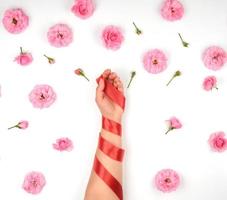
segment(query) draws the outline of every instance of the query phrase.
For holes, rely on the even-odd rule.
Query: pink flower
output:
[[[184,8],[182,4],[177,0],[165,0],[161,9],[161,14],[163,18],[169,21],[171,21],[180,20],[183,16],[184,12]]]
[[[147,52],[144,56],[143,60],[144,68],[150,73],[155,74],[159,73],[163,71],[167,68],[167,59],[165,55],[162,51],[158,49],[154,49]]]
[[[209,91],[213,89],[214,88],[218,89],[216,85],[217,83],[216,77],[214,76],[209,76],[205,78],[203,82],[203,86],[204,90]]]
[[[15,61],[19,64],[23,66],[29,65],[33,60],[32,54],[31,53],[23,52],[22,47],[20,47],[20,55],[17,56],[14,61]]]
[[[216,132],[212,134],[211,134],[208,141],[210,146],[212,150],[218,152],[222,152],[226,150],[227,150],[227,139],[225,139],[225,133],[223,132]]]
[[[29,97],[30,102],[32,103],[34,107],[42,109],[43,108],[47,108],[52,105],[55,101],[57,96],[56,95],[56,94],[51,86],[47,85],[43,84],[45,85],[36,85],[32,91],[30,92]]]
[[[48,40],[51,45],[55,47],[65,47],[69,45],[73,40],[73,34],[71,28],[69,28],[69,26],[65,24],[57,24],[53,26],[49,29],[49,30],[47,34]]]
[[[94,5],[92,1],[93,0],[76,0],[75,3],[71,9],[72,12],[77,16],[82,19],[86,19],[90,17],[90,15],[91,17],[94,11]]]
[[[21,121],[17,124],[13,126],[8,128],[8,130],[12,129],[13,128],[25,129],[28,128],[29,122],[24,120],[22,121]]]
[[[170,169],[163,169],[156,174],[155,179],[155,184],[158,190],[162,191],[163,192],[170,192],[175,191],[178,187],[180,183],[180,178],[178,174],[174,170]]]
[[[16,9],[9,9],[5,11],[4,16],[2,22],[6,30],[11,33],[16,34],[23,32],[28,26],[29,24],[29,17],[25,14],[23,10],[19,8],[14,8]]]
[[[46,182],[45,178],[43,174],[39,172],[31,171],[33,172],[28,173],[25,177],[24,179],[23,186],[22,186],[25,191],[32,194],[37,194],[41,192],[43,188],[46,184]]]
[[[105,27],[102,33],[102,39],[106,48],[109,49],[116,50],[120,48],[122,43],[123,43],[124,39],[124,37],[122,33],[120,28],[119,27],[110,25],[110,26]]]
[[[202,59],[204,63],[207,68],[215,71],[221,69],[227,60],[227,55],[225,51],[221,48],[217,46],[211,46],[206,49],[205,50],[202,56]]]
[[[182,126],[181,122],[179,121],[180,120],[175,117],[172,117],[168,120],[167,121],[169,125],[168,129],[165,134],[166,134],[170,131],[174,130],[175,129],[180,129]]]
[[[53,148],[59,151],[72,151],[73,147],[73,145],[72,141],[68,138],[60,138],[58,139],[57,139],[55,144],[53,144]]]
[[[88,82],[89,80],[87,76],[86,76],[84,71],[80,68],[79,68],[75,70],[74,69],[74,73],[79,76],[83,76]]]

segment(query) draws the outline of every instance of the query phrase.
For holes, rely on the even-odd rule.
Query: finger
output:
[[[117,89],[118,85],[117,82],[115,82],[113,83],[114,87],[116,87]]]
[[[106,69],[103,73],[104,74],[102,74],[104,78],[107,78],[111,72],[111,70],[110,69]]]
[[[120,83],[120,78],[117,76],[114,80],[114,82],[118,83],[119,81]]]
[[[96,101],[99,102],[103,99],[104,95],[104,92],[103,91],[105,86],[105,82],[104,82],[103,78],[101,78],[96,89]]]
[[[117,88],[120,82],[120,81],[119,77],[115,76],[117,77],[114,79],[114,86]]]
[[[116,77],[117,76],[116,73],[112,72],[109,76],[108,79],[113,85],[114,81],[114,80]]]
[[[124,91],[123,85],[121,81],[118,86],[118,90],[123,93]]]
[[[118,75],[114,72],[112,72],[109,77],[110,79],[114,80],[117,76]]]

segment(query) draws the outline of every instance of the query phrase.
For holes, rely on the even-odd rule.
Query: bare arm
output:
[[[104,92],[105,82],[101,79],[98,86],[96,90],[96,102],[99,108],[101,113],[104,117],[120,124],[121,124],[122,114],[123,116],[123,109],[106,96]],[[86,191],[85,196],[85,200],[117,200],[119,199],[115,193],[111,189],[95,172],[96,171],[92,170]],[[98,148],[97,147],[96,154],[97,158],[100,162],[121,185],[122,183],[122,163],[118,161],[111,158]],[[121,136],[112,133],[105,129],[101,128],[100,137],[104,138],[108,142],[119,148],[123,147],[122,146],[122,141]],[[115,73],[111,73],[110,70],[106,70],[103,74],[103,78],[108,79],[113,85],[115,87],[123,94],[123,87],[121,82],[119,78]]]

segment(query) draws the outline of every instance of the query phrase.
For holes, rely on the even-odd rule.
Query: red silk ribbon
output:
[[[123,200],[123,191],[121,183],[108,171],[98,159],[99,158],[95,157],[94,164],[93,168],[95,172],[110,188],[116,195],[120,200]],[[99,141],[99,149],[109,157],[117,161],[122,162],[124,154],[124,150],[112,144],[111,143],[100,136]],[[103,79],[105,83],[104,93],[114,102],[117,104],[124,110],[125,106],[125,99],[124,95],[107,80],[102,77],[104,76],[100,76],[97,80],[97,83],[99,83],[100,79]],[[112,120],[108,119],[103,116],[102,119],[102,128],[111,133],[121,136],[122,129],[121,128],[121,124],[118,123]]]
[[[120,161],[120,163],[123,159],[124,154],[124,150],[114,145],[108,141],[106,140],[101,136],[100,135],[99,144],[99,149],[108,156],[113,159],[117,161]]]
[[[122,131],[121,126],[122,125],[112,120],[108,119],[104,117],[102,117],[102,128],[105,129],[105,130],[117,135],[121,136]]]
[[[108,81],[109,80],[104,79],[102,75],[97,79],[97,83],[99,83],[100,79],[103,79],[105,83],[104,93],[114,102],[117,104],[124,110],[125,106],[125,98],[119,90],[112,85],[113,84]]]
[[[94,164],[94,170],[99,177],[106,183],[117,196],[120,200],[123,200],[123,192],[122,187],[119,181],[114,177],[111,174],[102,164],[98,159],[99,158],[95,157]]]

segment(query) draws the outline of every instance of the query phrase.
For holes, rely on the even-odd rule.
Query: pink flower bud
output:
[[[20,46],[21,51],[20,55],[17,56],[14,61],[15,61],[19,64],[23,66],[29,65],[33,60],[32,54],[24,52],[23,52],[21,47]]]
[[[84,72],[81,68],[77,68],[79,69],[74,70],[74,73],[79,76],[83,76],[87,81],[89,81],[88,77],[87,77]]]
[[[203,89],[207,91],[209,91],[213,89],[214,88],[218,89],[216,85],[217,83],[216,77],[214,76],[209,76],[205,78],[203,82]]]
[[[29,124],[29,122],[25,120],[24,120],[22,121],[21,121],[17,124],[13,126],[8,128],[8,130],[12,129],[13,128],[25,129],[28,128]]]
[[[74,73],[77,75],[82,75],[83,74],[83,70],[79,68],[75,70],[74,69]]]
[[[17,126],[19,127],[17,128],[24,129],[28,128],[29,123],[27,122],[29,121],[20,121]]]
[[[179,121],[180,120],[175,117],[172,117],[168,120],[166,121],[169,123],[169,127],[165,134],[166,134],[170,131],[176,129],[180,129],[182,126],[181,122]]]

